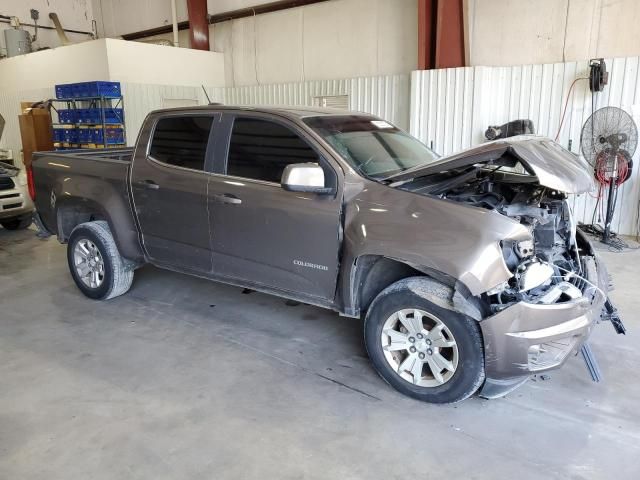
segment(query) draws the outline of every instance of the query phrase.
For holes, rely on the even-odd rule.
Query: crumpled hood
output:
[[[586,161],[565,149],[557,143],[546,137],[527,135],[523,135],[486,143],[442,158],[435,162],[424,166],[411,169],[390,177],[393,182],[406,180],[438,173],[453,169],[481,163],[488,163],[501,157],[506,153],[510,153],[517,158],[531,173],[536,175],[540,184],[546,187],[566,193],[578,194],[593,190],[594,184],[592,170]]]

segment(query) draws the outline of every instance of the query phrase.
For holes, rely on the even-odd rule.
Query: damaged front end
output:
[[[484,339],[486,380],[480,394],[489,398],[502,396],[526,381],[531,375],[559,367],[572,354],[580,350],[587,340],[595,323],[602,318],[611,319],[619,333],[624,333],[624,328],[607,297],[610,278],[586,236],[578,230],[566,194],[586,191],[591,183],[588,171],[582,168],[579,159],[549,140],[528,139],[484,146],[469,154],[446,159],[412,177],[395,178],[397,187],[488,210],[510,218],[525,227],[529,233],[529,239],[504,239],[500,245],[506,266],[511,273],[510,278],[481,295],[487,311],[480,323]],[[586,347],[583,351],[588,366],[596,363]]]

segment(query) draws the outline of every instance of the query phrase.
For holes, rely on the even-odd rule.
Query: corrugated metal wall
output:
[[[413,72],[411,79],[411,95],[410,132],[442,155],[484,142],[484,132],[489,125],[499,125],[511,120],[529,118],[534,122],[536,133],[555,138],[570,84],[577,78],[588,76],[588,62],[502,67],[471,67]],[[640,62],[638,57],[606,59],[610,74],[608,86],[595,96],[595,109],[610,105],[623,108],[640,124],[640,77],[638,73]],[[580,80],[574,86],[558,142],[579,154],[581,127],[592,112],[592,97],[586,80]],[[635,168],[631,179],[624,184],[619,193],[618,206],[612,228],[619,233],[634,235],[638,233],[638,219],[640,195],[639,151],[634,156]],[[583,194],[572,199],[577,219],[591,224],[596,202],[595,195]]]
[[[313,98],[319,96],[325,96],[348,95],[350,109],[379,115],[405,129],[409,128],[409,108],[408,101],[410,88],[408,75],[390,75],[388,76],[366,77],[338,80],[309,81],[296,83],[239,87],[230,87],[222,89],[206,89],[211,98],[218,97],[224,104],[253,105],[288,105],[313,106]]]

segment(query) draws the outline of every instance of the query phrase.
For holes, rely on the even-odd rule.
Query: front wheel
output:
[[[403,394],[430,403],[452,403],[464,400],[476,392],[484,380],[484,356],[480,330],[476,321],[466,316],[435,304],[419,294],[430,290],[428,280],[418,277],[398,281],[380,293],[373,302],[366,315],[364,331],[366,348],[374,367],[382,378]]]
[[[100,300],[106,300],[126,293],[131,286],[134,274],[133,269],[120,255],[107,223],[103,221],[94,221],[78,225],[71,233],[68,244],[67,253],[69,268],[74,281],[79,289],[89,298]]]

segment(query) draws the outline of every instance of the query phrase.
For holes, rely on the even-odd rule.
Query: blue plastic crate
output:
[[[68,124],[75,123],[77,120],[77,111],[72,109],[59,109],[58,112],[58,117],[59,123],[70,123]]]
[[[57,100],[58,99],[68,99],[73,97],[73,95],[72,84],[58,84],[60,85],[55,85],[55,91]]]
[[[102,108],[87,108],[85,109],[77,109],[76,121],[79,123],[92,124],[102,124]],[[104,115],[105,123],[112,124],[123,124],[123,108],[108,108],[104,108]]]
[[[77,131],[77,135],[78,143],[85,144],[90,143],[94,143],[93,139],[94,137],[94,130],[96,129],[88,128],[79,128]]]
[[[80,108],[76,109],[76,122],[79,123],[84,123],[86,124],[93,123],[92,112],[93,109],[83,108]]]
[[[124,129],[120,128],[108,128],[104,129],[100,128],[98,129],[91,129],[93,133],[92,143],[101,144],[105,144],[105,136],[104,132],[106,131],[106,144],[124,144]]]
[[[71,85],[73,98],[99,97],[100,96],[108,98],[116,98],[121,96],[121,87],[119,82],[95,81],[91,82],[86,82],[76,83]]]
[[[61,129],[62,133],[60,138],[61,138],[60,142],[71,143],[77,143],[78,138],[78,134],[76,129],[74,128],[64,128],[66,129]]]
[[[104,113],[105,123],[117,123],[119,124],[124,123],[123,112],[123,108],[112,108],[104,108]],[[90,116],[91,116],[93,123],[101,123],[102,121],[101,109],[97,108],[92,110]]]
[[[53,130],[53,141],[57,143],[64,142],[65,137],[64,132],[65,130],[60,128],[56,128],[54,129]]]
[[[86,82],[82,83],[75,83],[71,85],[72,93],[73,98],[85,98],[91,96],[89,93],[89,89],[86,85]]]
[[[121,87],[120,82],[100,81],[94,81],[90,82],[82,82],[67,84],[60,84],[55,86],[56,98],[61,99],[73,99],[93,97],[117,98],[121,96]]]

